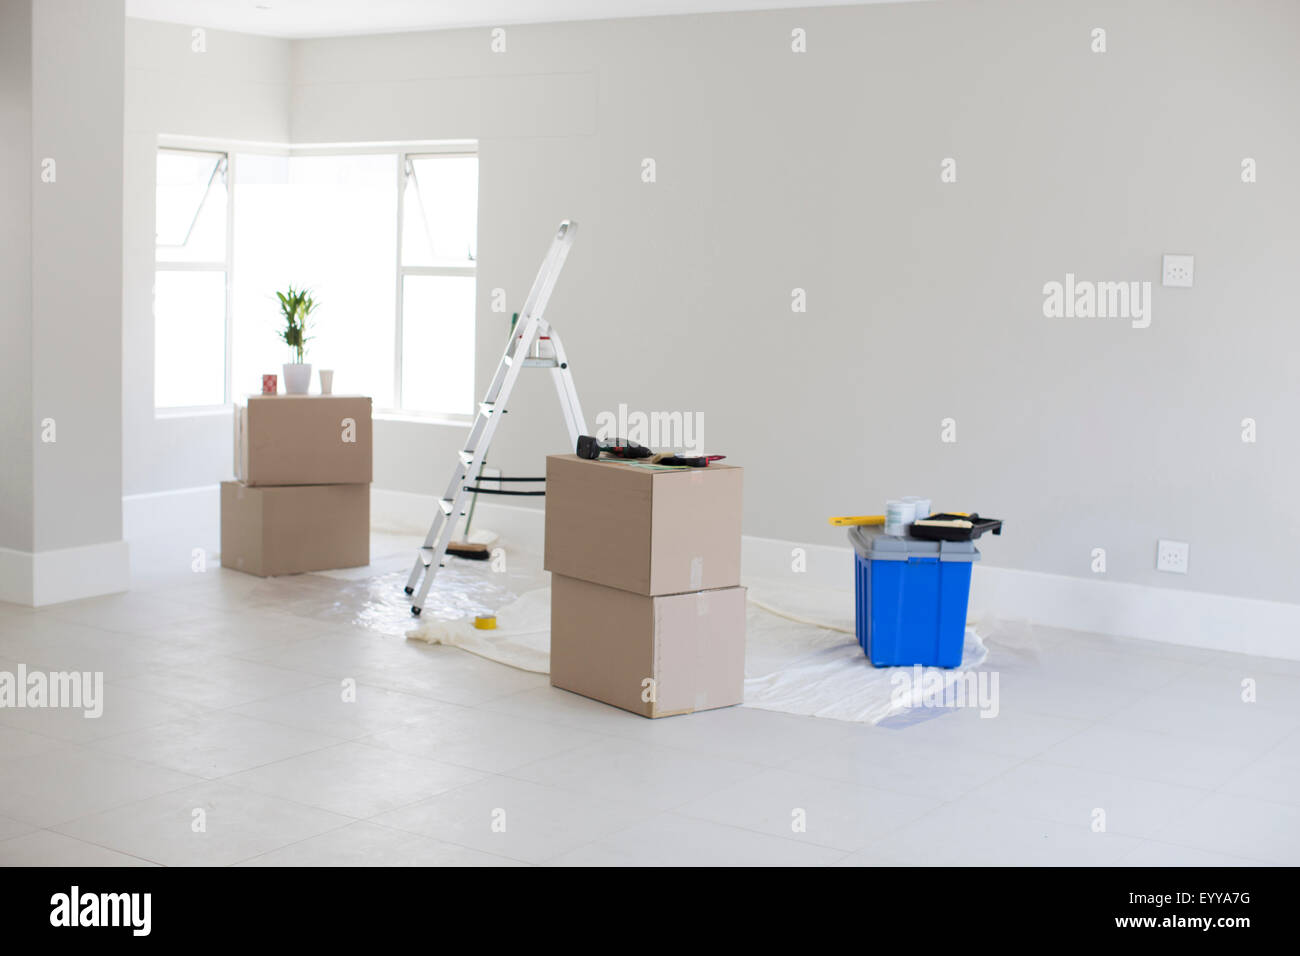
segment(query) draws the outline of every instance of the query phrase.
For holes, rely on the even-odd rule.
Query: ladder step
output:
[[[459,459],[463,464],[468,465],[472,463],[475,453],[473,449],[465,449],[458,452]]]
[[[454,508],[454,502],[452,499],[444,498],[439,500],[439,505],[444,515],[450,516]]]
[[[556,359],[552,358],[541,358],[531,357],[524,359],[523,367],[542,367],[553,368],[558,367],[558,363]]]
[[[479,404],[479,408],[480,414],[486,417],[494,413],[496,409],[496,402],[485,401],[480,403]]]

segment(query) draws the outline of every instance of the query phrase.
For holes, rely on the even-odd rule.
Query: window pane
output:
[[[403,353],[402,358],[403,408],[412,411],[447,414],[470,414],[474,407],[475,278],[460,276],[411,276],[403,278]]]
[[[225,272],[160,271],[155,273],[154,315],[155,319],[155,404],[159,407],[178,407],[219,405],[225,402],[224,390],[226,313]]]
[[[157,257],[159,261],[222,262],[226,261],[226,212],[227,192],[224,168],[225,154],[160,150],[157,159],[156,231]]]
[[[306,361],[313,365],[312,392],[318,391],[317,369],[334,369],[334,392],[372,395],[377,408],[394,407],[395,260],[396,256],[396,158],[395,154],[288,157],[238,156],[234,250],[234,332],[232,390],[237,397],[260,391],[262,373],[281,374],[281,364],[292,359],[277,334],[282,324],[275,292],[290,285],[310,288],[319,305],[312,315]]]
[[[469,265],[477,258],[478,159],[472,156],[411,156],[403,201],[403,264],[410,266],[447,265]]]

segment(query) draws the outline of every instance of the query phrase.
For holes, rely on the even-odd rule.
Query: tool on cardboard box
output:
[[[650,449],[633,441],[617,438],[606,442],[592,436],[581,435],[577,438],[576,453],[578,457],[590,460],[597,460],[603,453],[615,458],[632,459],[644,459],[652,457],[655,453]]]
[[[572,244],[577,225],[569,219],[561,223],[521,309],[500,362],[490,382],[443,496],[439,500],[439,509],[418,553],[403,591],[413,597],[411,613],[419,616],[437,571],[443,566],[457,519],[466,514],[466,497],[472,494],[545,495],[545,491],[521,491],[482,488],[481,483],[468,484],[469,477],[479,472],[520,371],[525,367],[550,369],[572,444],[587,430],[564,348],[556,332],[543,315]],[[500,478],[493,481],[545,481],[537,478]]]
[[[619,459],[644,460],[669,467],[707,467],[710,463],[724,459],[725,455],[712,455],[686,456],[668,452],[655,453],[650,449],[635,442],[618,438],[605,442],[593,436],[579,436],[576,448],[577,457],[595,461],[603,455]]]
[[[685,456],[674,454],[661,454],[652,457],[650,462],[670,466],[682,466],[695,468],[706,467],[713,462],[725,459],[724,455]]]

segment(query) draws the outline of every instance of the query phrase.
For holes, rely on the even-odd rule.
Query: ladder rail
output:
[[[586,423],[563,345],[559,335],[548,327],[549,336],[555,353],[557,365],[552,370],[552,379],[555,386],[570,437],[570,445],[576,447],[579,436],[588,434]]]
[[[435,573],[434,568],[441,565],[455,525],[459,517],[464,513],[465,485],[470,475],[474,474],[481,465],[496,429],[499,418],[495,411],[487,413],[480,411],[481,430],[477,421],[471,432],[471,439],[478,432],[476,442],[466,442],[474,449],[469,463],[460,457],[443,497],[439,500],[440,510],[429,530],[423,546],[418,553],[407,583],[408,594],[412,591],[423,572],[424,578],[415,607],[421,607]],[[503,387],[508,393],[523,366],[517,363],[510,368]],[[424,561],[424,552],[431,548],[435,549],[427,566]]]
[[[423,573],[427,581],[431,580],[433,567],[441,565],[450,536],[443,524],[453,527],[463,510],[464,485],[469,476],[480,466],[493,437],[499,420],[494,403],[491,411],[480,409],[466,443],[469,449],[473,449],[471,460],[467,463],[460,457],[444,495],[439,500],[441,514],[435,517],[414,564],[406,586],[408,594],[412,592]],[[497,390],[508,396],[522,367],[522,363],[512,363],[507,368]],[[530,335],[536,322],[525,322],[524,335]],[[434,552],[428,565],[424,560],[424,553],[433,547]],[[427,595],[427,585],[420,588],[420,601]],[[507,348],[516,346],[519,340],[513,340]]]
[[[459,518],[464,515],[468,480],[481,468],[510,395],[533,347],[544,337],[549,338],[554,352],[554,362],[543,363],[550,367],[572,446],[576,446],[577,437],[586,432],[586,425],[562,343],[543,317],[574,238],[577,223],[566,219],[559,226],[526,299],[517,322],[479,408],[444,495],[439,500],[439,509],[417,554],[405,588],[406,593],[413,596],[412,613],[419,616],[438,569],[442,566]]]
[[[569,220],[565,220],[559,225],[551,247],[536,277],[520,313],[521,320],[527,320],[543,314],[573,242],[577,224]]]

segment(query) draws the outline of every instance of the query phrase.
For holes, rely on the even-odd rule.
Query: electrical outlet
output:
[[[1170,573],[1187,574],[1189,562],[1189,543],[1163,539],[1158,542],[1157,563],[1157,570]]]
[[[1193,287],[1194,273],[1194,256],[1188,255],[1177,255],[1165,254],[1162,261],[1162,285],[1168,287],[1182,287],[1189,288]]]

